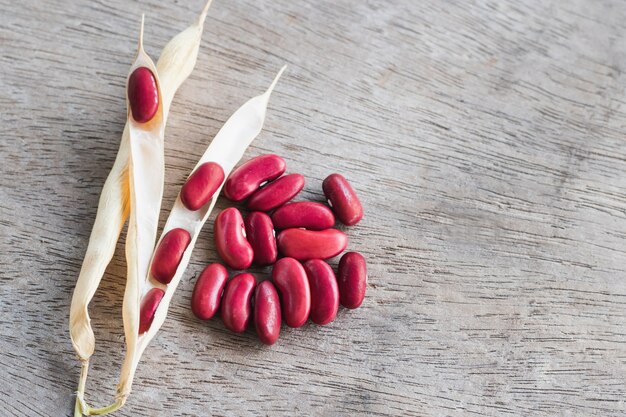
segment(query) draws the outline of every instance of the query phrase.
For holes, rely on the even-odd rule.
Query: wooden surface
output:
[[[263,91],[282,64],[290,65],[271,99],[266,127],[246,156],[275,152],[286,157],[289,171],[305,173],[308,182],[300,199],[321,200],[321,180],[332,171],[344,173],[358,190],[367,212],[363,222],[348,230],[351,249],[363,252],[369,261],[369,288],[363,308],[341,312],[333,325],[283,329],[277,346],[263,347],[252,331],[239,336],[226,331],[220,320],[199,323],[188,308],[195,277],[204,265],[217,260],[210,226],[205,227],[165,324],[140,363],[131,398],[118,416],[350,416],[359,415],[438,416],[492,415],[539,416],[614,416],[626,414],[626,157],[625,124],[626,7],[622,1],[366,1],[215,0],[208,18],[196,70],[175,98],[167,129],[165,215],[187,173],[229,115],[247,99]],[[155,59],[168,39],[192,22],[203,1],[156,1],[0,0],[0,367],[0,416],[68,416],[72,409],[79,368],[68,335],[69,303],[95,215],[100,190],[114,159],[124,123],[124,81],[134,53],[140,14],[146,12],[145,45]],[[98,342],[87,389],[89,401],[103,406],[112,399],[124,348],[120,317],[125,269],[122,241],[90,308]],[[257,269],[259,279],[267,278],[267,270]]]

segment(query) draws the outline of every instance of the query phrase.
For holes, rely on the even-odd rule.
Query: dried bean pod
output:
[[[281,309],[279,297],[276,289],[271,281],[263,281],[257,287],[255,292],[254,313],[254,322],[256,331],[262,343],[269,345],[274,344],[279,337],[281,324]]]
[[[358,223],[363,218],[363,208],[356,194],[346,179],[341,175],[336,173],[330,175],[324,180],[322,185],[323,191],[328,201],[339,220],[346,225],[350,226]]]
[[[225,267],[219,263],[214,263],[207,266],[201,273],[196,282],[193,292],[191,302],[191,307],[194,314],[201,320],[207,320],[213,317],[218,310],[220,305],[221,296],[228,277],[228,273]]]
[[[224,172],[221,166],[214,162],[208,162],[201,165],[192,173],[183,186],[180,193],[181,201],[186,208],[190,210],[195,211],[199,209],[212,199],[213,195],[219,188],[224,180]]]
[[[222,259],[232,268],[240,270],[249,268],[252,263],[254,254],[251,245],[246,239],[245,234],[244,221],[238,209],[231,207],[222,211],[215,219],[214,232],[214,236],[217,250]]]
[[[252,212],[246,217],[245,221],[246,237],[252,248],[254,253],[253,262],[259,265],[269,265],[275,263],[277,256],[277,249],[275,235],[273,225],[270,217],[266,214],[262,212]]]
[[[264,211],[269,211],[287,202],[297,195],[303,189],[305,181],[301,174],[291,174],[282,177],[272,182],[255,192],[250,198],[247,203],[247,208],[251,210]]]
[[[251,307],[250,302],[256,282],[255,277],[249,273],[241,273],[229,281],[226,285],[221,305],[221,316],[224,323],[225,327],[234,332],[240,333],[245,331],[250,321],[251,315]]]
[[[189,232],[181,228],[177,228],[168,232],[161,240],[156,250],[152,261],[151,272],[152,277],[161,283],[166,285],[170,283],[175,274],[184,253],[191,240]]]
[[[224,188],[224,195],[231,200],[238,202],[243,200],[253,194],[263,183],[276,179],[285,172],[286,166],[285,161],[279,156],[272,154],[261,155],[251,159],[233,171],[226,181]]]
[[[155,115],[158,109],[159,103],[159,96],[156,78],[150,69],[143,67],[139,67],[132,72],[128,80],[128,89],[127,91],[130,109],[133,118],[136,122],[145,123],[151,120]]]
[[[292,202],[284,205],[278,208],[272,215],[272,220],[275,228],[278,230],[293,228],[304,228],[310,230],[322,230],[330,228],[335,224],[335,217],[333,213],[329,208],[322,204],[314,202]]]
[[[358,308],[362,303],[365,296],[367,281],[367,270],[365,258],[360,253],[354,252],[348,252],[340,259],[338,270],[338,283],[340,295],[340,301],[343,306],[350,309]]]
[[[138,333],[142,334],[149,330],[150,327],[154,318],[155,312],[165,293],[162,289],[157,288],[153,288],[146,293],[141,302],[139,316],[139,328]]]
[[[320,231],[313,231],[301,229],[287,229],[280,232],[277,237],[277,245],[281,254],[303,261],[311,259],[326,259],[334,257],[343,251],[347,247],[348,241],[348,237],[342,232],[336,229],[328,229]]]
[[[310,317],[312,322],[320,325],[324,325],[333,321],[336,317],[339,305],[339,291],[337,281],[334,273],[331,267],[325,261],[318,259],[308,260],[303,266],[307,274],[311,293],[311,310]]]
[[[302,265],[295,258],[282,258],[275,263],[272,272],[272,279],[280,294],[282,306],[282,315],[286,324],[291,327],[297,328],[302,326],[306,321],[309,316],[311,307],[311,297],[309,285],[306,273]]]

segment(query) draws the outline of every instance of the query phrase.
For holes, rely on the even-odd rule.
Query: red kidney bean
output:
[[[192,211],[196,211],[209,202],[224,180],[224,172],[221,166],[214,162],[207,162],[198,167],[190,176],[182,188],[180,196],[182,202],[186,208]]]
[[[284,205],[278,208],[272,215],[272,219],[275,228],[279,230],[291,228],[303,228],[311,230],[322,230],[330,228],[335,224],[335,217],[333,213],[329,208],[322,204],[314,202],[292,202]]]
[[[151,71],[145,67],[140,67],[133,71],[128,80],[128,89],[127,94],[132,116],[136,122],[143,123],[150,121],[157,112],[159,104],[159,97],[156,79]]]
[[[171,230],[163,237],[156,250],[152,261],[151,270],[152,277],[163,284],[169,284],[173,278],[184,253],[191,240],[189,232],[181,228],[177,228]]]
[[[278,294],[274,286],[271,281],[263,281],[256,287],[254,302],[254,322],[256,331],[262,343],[271,345],[275,343],[279,336],[281,324],[281,307]]]
[[[245,331],[250,321],[251,315],[251,307],[250,302],[256,282],[255,277],[249,273],[241,273],[230,280],[225,287],[221,305],[221,316],[224,323],[225,327],[234,332],[240,333]]]
[[[285,256],[291,257],[303,261],[311,259],[326,259],[334,257],[343,251],[347,247],[348,241],[348,237],[342,232],[336,229],[328,229],[320,231],[313,231],[301,229],[287,229],[280,232],[277,237],[277,245],[280,252]]]
[[[269,211],[280,206],[293,198],[303,189],[305,180],[301,174],[292,174],[281,177],[255,192],[250,198],[247,203],[247,207],[251,210],[264,211]]]
[[[142,334],[149,330],[150,327],[154,318],[155,313],[165,293],[162,289],[156,288],[151,288],[145,295],[142,300],[140,305],[139,322],[139,328],[138,333]]]
[[[269,265],[274,263],[277,258],[277,248],[273,225],[270,217],[266,214],[262,212],[252,212],[246,217],[245,221],[246,237],[252,248],[254,253],[253,262],[259,265]]]
[[[201,320],[207,320],[213,317],[219,308],[221,296],[228,277],[228,273],[225,267],[219,263],[215,263],[207,266],[201,273],[196,282],[193,292],[191,302],[191,307],[194,314]]]
[[[362,303],[365,295],[367,283],[367,270],[365,258],[360,253],[354,252],[347,252],[340,260],[338,270],[338,283],[340,295],[340,301],[343,306],[351,309],[358,308]]]
[[[337,281],[334,273],[331,267],[325,261],[318,259],[315,259],[305,262],[304,266],[309,282],[311,294],[311,312],[310,317],[313,322],[320,325],[324,325],[333,321],[336,317],[339,305],[339,291]]]
[[[280,258],[274,265],[272,272],[272,279],[277,288],[280,293],[282,304],[282,315],[286,324],[291,327],[297,328],[302,326],[306,321],[309,316],[311,307],[311,298],[310,289],[306,273],[302,265],[295,258]]]
[[[363,216],[363,208],[356,194],[344,176],[335,173],[330,175],[324,180],[322,185],[323,191],[327,199],[333,210],[341,222],[349,226],[357,224]]]
[[[222,259],[232,268],[240,270],[249,268],[252,263],[254,254],[251,245],[246,239],[245,235],[244,222],[240,212],[235,207],[230,207],[219,213],[215,220],[214,229],[214,236],[217,250]]]
[[[285,161],[279,156],[272,154],[266,154],[251,159],[233,171],[226,181],[224,188],[224,195],[231,200],[236,201],[241,201],[253,194],[263,183],[277,178],[285,172],[286,166]]]

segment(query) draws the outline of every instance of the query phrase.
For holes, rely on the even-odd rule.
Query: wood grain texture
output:
[[[284,328],[277,346],[263,347],[253,333],[230,334],[219,320],[199,323],[188,308],[194,281],[203,266],[216,260],[211,226],[203,230],[189,268],[173,300],[170,315],[141,362],[129,402],[116,416],[384,416],[532,415],[537,416],[617,416],[626,414],[626,143],[624,136],[626,121],[626,6],[620,0],[424,1],[215,1],[207,20],[197,68],[174,100],[166,134],[166,184],[163,216],[171,206],[182,181],[225,120],[245,100],[264,91],[276,71],[285,63],[290,65],[271,99],[266,127],[247,155],[275,152],[286,157],[289,171],[304,173],[308,182],[300,199],[322,200],[321,181],[329,172],[344,172],[360,195],[367,215],[358,226],[348,229],[351,249],[360,251],[369,259],[369,289],[362,309],[341,312],[335,322],[325,328],[309,324],[298,330]],[[0,0],[0,367],[0,416],[67,416],[71,413],[79,370],[68,335],[69,304],[95,214],[100,190],[114,159],[124,123],[124,81],[133,56],[140,14],[146,12],[145,45],[154,59],[168,39],[188,25],[202,5],[202,1]],[[98,342],[87,388],[89,402],[102,406],[112,400],[122,358],[121,302],[125,272],[123,239],[90,308]],[[269,271],[255,269],[263,279]]]

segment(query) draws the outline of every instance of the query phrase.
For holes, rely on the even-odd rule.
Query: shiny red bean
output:
[[[214,162],[207,162],[198,167],[190,176],[182,187],[180,195],[183,204],[188,210],[196,211],[209,202],[224,180],[224,172],[221,166]]]
[[[311,307],[311,298],[310,289],[306,273],[303,267],[296,259],[290,258],[280,258],[274,265],[272,272],[272,279],[280,294],[282,307],[282,315],[285,322],[288,326],[296,328],[302,326],[306,321],[309,316]]]
[[[245,331],[251,319],[251,299],[256,282],[255,277],[249,273],[241,273],[230,280],[226,285],[221,304],[221,316],[224,323],[225,327],[234,332],[240,333]]]
[[[221,296],[228,277],[228,273],[225,267],[219,263],[214,263],[207,266],[201,273],[196,282],[193,292],[191,302],[191,307],[194,314],[201,320],[207,320],[213,317],[218,310],[220,305]]]
[[[254,322],[256,331],[262,343],[269,345],[274,344],[279,337],[281,324],[281,307],[279,297],[275,287],[271,281],[263,281],[256,287],[254,302]]]
[[[322,185],[323,191],[328,201],[339,220],[346,225],[350,226],[358,223],[363,218],[363,208],[356,194],[344,176],[335,173],[330,175],[324,180]]]
[[[305,262],[304,266],[309,282],[311,294],[311,310],[310,317],[312,322],[320,325],[324,325],[333,321],[336,317],[339,305],[339,291],[337,281],[334,273],[331,267],[325,261],[318,259],[315,259]]]
[[[272,182],[255,192],[250,198],[247,203],[248,210],[269,211],[287,202],[297,195],[303,189],[305,181],[301,174],[291,174],[282,177]]]
[[[354,252],[347,252],[340,260],[338,270],[338,283],[340,295],[340,301],[343,306],[351,309],[358,308],[362,303],[365,296],[367,281],[367,270],[365,258],[360,253]]]
[[[138,333],[142,334],[149,330],[150,327],[154,318],[155,313],[165,293],[162,289],[156,288],[151,288],[143,298],[140,305],[139,320],[139,328]]]
[[[348,241],[348,237],[342,232],[336,229],[328,229],[320,231],[313,231],[301,229],[287,229],[280,232],[277,237],[277,245],[281,254],[303,261],[311,259],[326,259],[334,257],[343,251],[347,247]]]
[[[140,67],[133,71],[128,80],[127,91],[128,100],[132,116],[136,122],[143,123],[150,121],[157,112],[159,104],[159,96],[156,79],[152,72],[147,67]]]
[[[335,217],[333,213],[329,208],[322,204],[314,202],[292,202],[284,205],[278,208],[272,215],[272,219],[275,228],[279,230],[291,228],[303,228],[311,230],[322,230],[330,228],[335,224]]]
[[[272,154],[266,154],[251,159],[233,171],[226,181],[224,188],[224,195],[231,200],[236,201],[241,201],[253,194],[263,183],[276,179],[285,172],[286,166],[285,161],[279,156]]]
[[[250,243],[246,240],[245,233],[244,222],[240,212],[236,208],[232,207],[224,210],[216,217],[214,227],[214,236],[217,251],[221,257],[231,268],[240,270],[249,268],[252,263],[254,254]]]
[[[151,270],[152,277],[163,284],[169,284],[173,278],[186,249],[191,241],[191,236],[187,230],[180,228],[176,228],[168,232],[161,240],[156,250],[152,261]]]
[[[269,265],[274,263],[277,258],[277,249],[275,235],[273,225],[270,217],[266,214],[262,212],[252,212],[246,217],[245,221],[246,237],[252,248],[254,253],[253,262],[259,265]]]

